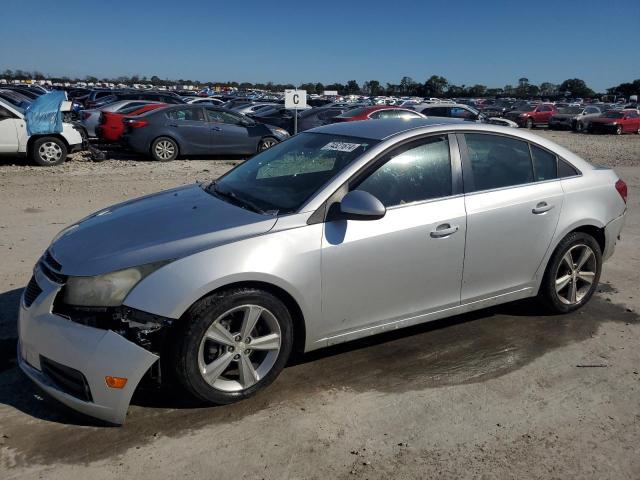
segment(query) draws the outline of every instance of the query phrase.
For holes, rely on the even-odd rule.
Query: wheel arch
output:
[[[291,314],[293,325],[293,352],[296,354],[304,353],[306,341],[306,327],[304,315],[302,309],[297,301],[288,291],[281,287],[269,282],[256,280],[241,281],[237,281],[220,286],[200,297],[194,304],[206,297],[223,291],[241,288],[251,288],[263,290],[273,295],[283,302]]]
[[[178,150],[177,156],[181,155],[182,153],[182,147],[179,140],[174,135],[170,134],[166,134],[162,134],[156,135],[152,137],[149,143],[148,148],[148,154],[152,156],[152,151],[153,145],[158,139],[163,138],[167,138],[175,142],[177,146]]]
[[[44,138],[55,138],[62,141],[66,148],[68,153],[70,148],[69,144],[63,135],[55,133],[51,134],[41,134],[31,135],[27,142],[27,152],[30,153],[34,143],[38,140]]]
[[[585,233],[591,235],[596,241],[600,247],[603,254],[606,246],[605,225],[594,219],[588,220],[572,225],[558,234],[555,238],[553,243],[549,249],[539,271],[539,282],[541,282],[544,275],[549,267],[549,265],[553,256],[563,239],[572,233],[579,232]]]

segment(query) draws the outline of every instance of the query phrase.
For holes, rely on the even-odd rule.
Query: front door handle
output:
[[[449,236],[453,234],[458,231],[459,227],[457,226],[452,226],[448,223],[437,225],[436,229],[430,232],[430,236],[433,238],[441,238]]]
[[[532,213],[535,214],[542,214],[554,208],[554,205],[547,204],[547,203],[543,201],[538,203],[535,208],[532,209]]]

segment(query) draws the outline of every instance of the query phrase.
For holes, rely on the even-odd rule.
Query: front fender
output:
[[[226,244],[179,259],[159,269],[144,279],[129,294],[123,303],[127,306],[164,317],[178,319],[199,299],[211,292],[239,282],[264,282],[285,290],[298,304],[304,316],[308,340],[316,335],[311,325],[320,325],[315,319],[320,319],[321,288],[320,271],[322,224],[315,224],[287,230],[273,231],[266,234]]]

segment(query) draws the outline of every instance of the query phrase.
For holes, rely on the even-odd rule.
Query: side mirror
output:
[[[386,213],[386,208],[379,199],[365,191],[353,190],[346,194],[342,199],[340,203],[340,216],[342,219],[363,220],[375,220],[383,217]]]

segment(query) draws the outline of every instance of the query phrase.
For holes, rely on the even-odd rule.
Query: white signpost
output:
[[[290,109],[294,110],[294,135],[297,134],[297,125],[298,109],[307,109],[307,94],[306,90],[288,89],[285,92],[285,109]]]
[[[338,96],[338,91],[336,90],[325,90],[323,93],[324,96]]]

